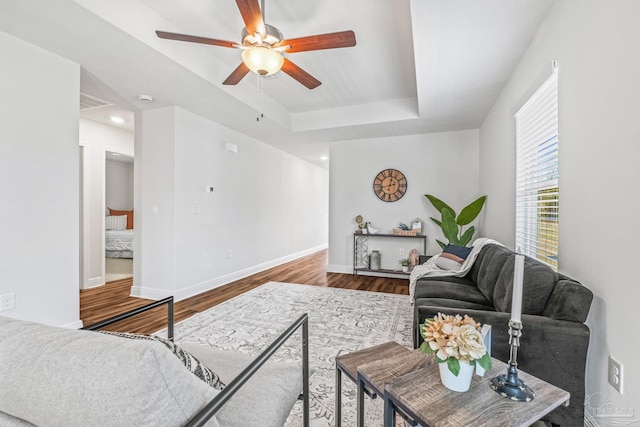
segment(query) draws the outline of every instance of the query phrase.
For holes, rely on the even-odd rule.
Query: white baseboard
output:
[[[62,327],[70,329],[79,329],[83,327],[83,322],[82,320],[78,320],[76,321],[66,325],[63,325]]]
[[[131,289],[131,296],[156,300],[164,298],[173,295],[175,302],[180,301],[232,282],[283,264],[319,251],[327,248],[326,244],[311,248],[244,269],[205,281],[180,289],[173,291],[166,291],[168,290],[135,285]]]
[[[352,274],[353,272],[353,266],[349,265],[344,265],[328,264],[327,267],[327,272],[333,273],[337,273]]]
[[[100,276],[97,277],[91,278],[90,278],[87,283],[86,287],[83,287],[83,289],[89,289],[104,285],[105,283],[104,277]]]

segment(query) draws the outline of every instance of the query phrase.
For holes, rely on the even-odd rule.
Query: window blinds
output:
[[[548,79],[515,115],[516,133],[516,245],[522,253],[545,263],[557,269],[558,257],[559,191],[559,176],[558,161],[559,147],[558,124],[558,87],[557,70]]]

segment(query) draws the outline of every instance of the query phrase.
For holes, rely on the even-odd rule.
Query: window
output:
[[[522,253],[545,263],[556,269],[558,265],[559,186],[559,175],[558,162],[559,146],[558,123],[558,95],[557,72],[554,68],[552,75],[536,92],[515,115],[516,136],[516,246]]]

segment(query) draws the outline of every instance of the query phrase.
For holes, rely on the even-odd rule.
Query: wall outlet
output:
[[[6,311],[15,309],[15,293],[10,293],[6,294],[0,295],[0,312],[2,311]]]
[[[233,251],[232,249],[228,249],[227,252],[227,259],[232,259],[233,257]]]
[[[404,257],[405,253],[405,249],[404,248],[400,248],[399,252],[399,256],[402,257]]]
[[[619,362],[610,356],[609,355],[608,364],[608,380],[611,385],[615,389],[621,394],[623,393],[623,365]]]

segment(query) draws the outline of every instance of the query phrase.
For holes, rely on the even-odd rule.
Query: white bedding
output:
[[[134,229],[126,229],[124,230],[105,230],[105,248],[108,257],[115,257],[109,254],[122,253],[133,253],[133,245]],[[118,258],[123,256],[114,256]]]

